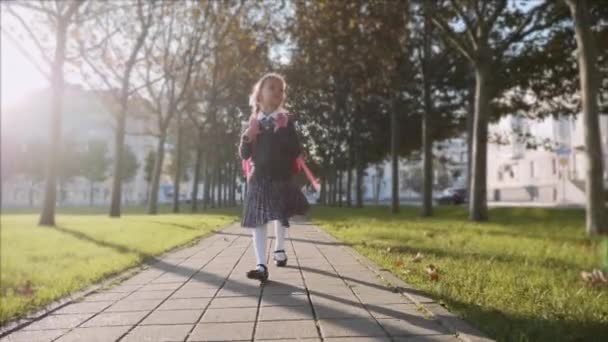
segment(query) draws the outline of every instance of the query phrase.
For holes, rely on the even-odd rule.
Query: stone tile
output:
[[[384,318],[388,318],[409,320],[413,317],[417,317],[424,318],[424,315],[418,311],[416,304],[366,304],[365,307],[374,317],[379,319]]]
[[[46,330],[65,329],[69,329],[73,328],[77,326],[93,315],[91,312],[87,314],[76,314],[54,315],[50,315],[30,324],[22,329],[23,331],[36,330]]]
[[[257,296],[261,293],[261,288],[259,287],[247,286],[241,285],[239,286],[224,286],[217,294],[218,297],[225,297],[246,296]],[[265,290],[266,292],[266,287]]]
[[[259,319],[260,321],[264,321],[303,320],[315,320],[310,305],[304,306],[269,306],[260,308]]]
[[[273,321],[259,322],[256,328],[255,339],[279,339],[300,338],[319,337],[318,334],[316,325],[314,320],[301,320],[299,321]]]
[[[141,291],[157,291],[170,290],[174,290],[178,288],[182,284],[178,283],[161,283],[159,284],[149,284],[145,285],[138,290]]]
[[[115,286],[108,289],[102,290],[105,292],[110,292],[110,293],[114,292],[118,292],[122,293],[127,292],[132,292],[140,288],[142,286],[140,285],[124,285],[120,284],[120,285]]]
[[[342,319],[320,320],[320,329],[323,337],[346,337],[369,336],[375,336],[388,337],[382,329],[380,325],[378,325],[374,319],[370,317],[369,319]]]
[[[172,290],[147,291],[138,290],[138,291],[131,293],[127,298],[126,296],[125,300],[137,300],[158,299],[164,299],[168,297],[174,291]]]
[[[256,321],[257,307],[246,307],[242,308],[227,308],[215,309],[209,308],[204,314],[200,322],[206,323],[231,322],[251,322]]]
[[[204,310],[207,306],[211,300],[211,298],[195,298],[191,299],[169,299],[156,309],[160,311],[165,310],[190,310],[195,309]]]
[[[463,341],[453,335],[428,335],[426,336],[403,337],[397,337],[392,340],[398,342],[456,342]]]
[[[88,313],[95,313],[99,312],[103,310],[115,302],[109,301],[104,301],[102,302],[78,302],[70,304],[54,312],[54,314],[74,314],[79,313],[77,314]]]
[[[151,325],[174,324],[193,324],[197,322],[203,310],[164,310],[162,311],[156,311],[151,313],[140,325]]]
[[[115,326],[119,326],[126,325],[130,326],[134,325],[142,319],[149,311],[136,311],[134,312],[123,312],[101,313],[91,319],[83,324],[82,327],[94,327]]]
[[[229,297],[215,298],[211,301],[210,308],[225,308],[246,307],[258,307],[258,296],[244,296],[242,297]]]
[[[192,327],[192,325],[157,325],[155,326],[138,326],[129,333],[121,342],[134,342],[155,341],[153,342],[162,341],[183,341]]]
[[[181,289],[175,292],[171,297],[171,299],[186,298],[207,298],[214,297],[217,291],[216,289],[212,288],[205,288],[203,289]]]
[[[391,339],[387,337],[383,337],[377,336],[375,337],[341,337],[325,338],[324,341],[327,342],[380,342],[389,342],[392,340]]]
[[[155,308],[163,300],[157,299],[150,299],[148,300],[122,300],[116,303],[107,309],[106,312],[117,312],[138,311],[144,311],[148,310],[149,311]]]
[[[309,303],[308,297],[305,295],[263,295],[262,299],[261,306],[297,306],[308,305]]]
[[[378,321],[391,336],[415,336],[436,335],[449,334],[448,330],[440,325],[439,325],[437,321],[423,318],[413,318],[408,320],[390,319],[379,319]]]
[[[52,341],[63,334],[69,330],[59,330],[54,330],[27,331],[18,331],[11,334],[1,339],[2,342],[48,342]]]
[[[80,328],[71,331],[56,341],[59,342],[79,342],[83,341],[92,342],[100,342],[115,341],[121,336],[129,330],[130,326],[123,326],[119,327],[102,327]]]
[[[246,322],[244,323],[204,323],[198,324],[190,335],[187,341],[244,341],[251,341],[255,322]]]
[[[117,301],[125,297],[130,293],[127,292],[103,292],[99,293],[96,293],[88,296],[84,298],[85,303],[86,302],[107,301]]]

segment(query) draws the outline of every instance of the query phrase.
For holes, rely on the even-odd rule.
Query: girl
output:
[[[252,231],[257,267],[246,274],[249,279],[268,280],[268,271],[265,260],[267,236],[267,223],[272,222],[275,229],[274,261],[277,266],[286,266],[287,256],[284,250],[285,231],[288,226],[288,218],[295,215],[303,215],[308,211],[309,203],[293,181],[293,166],[301,151],[292,118],[282,107],[284,101],[286,84],[282,76],[274,73],[270,73],[265,75],[256,83],[250,96],[250,104],[252,108],[252,114],[249,120],[249,125],[242,136],[239,150],[242,160],[251,158],[254,166],[245,200],[241,226],[253,229]]]

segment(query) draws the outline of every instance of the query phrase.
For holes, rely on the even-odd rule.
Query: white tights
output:
[[[254,245],[254,249],[257,265],[266,265],[266,259],[265,254],[267,243],[267,229],[268,223],[259,227],[252,229],[252,236]],[[285,238],[287,228],[282,226],[278,220],[273,220],[275,221],[271,221],[274,226],[275,232],[275,251],[280,250],[284,250]]]

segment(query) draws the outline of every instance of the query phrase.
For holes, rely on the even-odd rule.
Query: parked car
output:
[[[462,204],[467,202],[467,192],[465,188],[448,188],[441,193],[436,199],[439,204],[450,204],[455,205]]]

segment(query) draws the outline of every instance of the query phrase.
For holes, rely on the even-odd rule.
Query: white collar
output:
[[[264,115],[264,113],[262,111],[258,112],[257,119],[260,120],[267,116],[269,116],[276,120],[278,114],[286,111],[281,107],[280,107],[271,113],[267,115]]]

